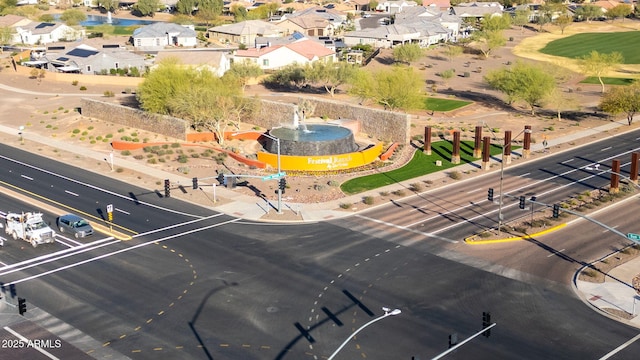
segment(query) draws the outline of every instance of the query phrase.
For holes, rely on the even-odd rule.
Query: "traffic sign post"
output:
[[[113,217],[113,204],[108,204],[107,207],[107,214],[110,227],[110,231],[112,231]]]
[[[636,242],[640,242],[640,234],[631,233],[627,233],[627,238],[632,241]]]
[[[286,176],[286,173],[284,172],[279,172],[277,173],[262,177],[262,179],[263,181],[275,179],[279,179]]]

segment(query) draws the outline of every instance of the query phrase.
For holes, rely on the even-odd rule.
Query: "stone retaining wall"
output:
[[[189,122],[178,118],[150,113],[124,106],[93,99],[83,98],[81,101],[81,112],[83,116],[91,117],[109,121],[121,125],[161,134],[170,137],[186,141],[187,137],[186,134],[190,127]]]
[[[410,141],[410,115],[402,113],[373,109],[367,107],[336,101],[313,98],[304,98],[314,104],[315,108],[313,116],[334,119],[345,119],[356,120],[360,122],[360,131],[376,139],[388,142],[396,142],[404,145]],[[167,116],[150,114],[143,111],[94,99],[81,99],[82,115],[106,120],[129,127],[142,129],[186,141],[190,126],[188,121]],[[247,121],[253,124],[268,129],[285,125],[292,125],[296,104],[261,99],[260,109],[253,119]]]

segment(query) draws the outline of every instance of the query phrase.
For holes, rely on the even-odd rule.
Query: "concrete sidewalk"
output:
[[[640,274],[640,257],[637,257],[611,270],[607,275],[603,283],[595,283],[578,280],[577,273],[574,282],[574,289],[584,302],[596,309],[604,315],[618,321],[623,322],[635,327],[640,328],[640,317],[636,316],[640,313],[640,296],[637,291],[633,288],[633,278]],[[628,319],[611,314],[605,310],[612,310],[618,313],[623,313]]]

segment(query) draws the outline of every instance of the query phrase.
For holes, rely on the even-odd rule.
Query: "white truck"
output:
[[[10,235],[14,240],[21,239],[30,243],[35,248],[37,245],[45,243],[52,243],[55,241],[54,232],[44,221],[41,213],[28,212],[24,213],[7,213],[5,230],[6,234]]]

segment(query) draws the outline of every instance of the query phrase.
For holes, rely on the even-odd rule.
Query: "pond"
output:
[[[146,20],[130,19],[111,17],[111,25],[118,26],[150,25],[159,21]],[[82,26],[93,26],[100,25],[108,23],[108,16],[96,15],[87,15],[87,19],[79,24]],[[56,21],[60,21],[59,20],[60,15],[56,14],[54,17]]]

